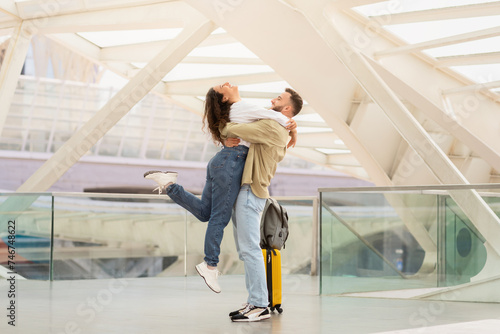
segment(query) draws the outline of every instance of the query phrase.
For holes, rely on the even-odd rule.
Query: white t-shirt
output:
[[[249,123],[257,121],[263,119],[270,119],[276,121],[284,127],[286,127],[286,123],[290,120],[280,112],[268,109],[263,108],[252,104],[242,100],[232,104],[229,117],[231,122],[236,123]],[[243,145],[249,147],[251,143],[241,140],[239,145]]]

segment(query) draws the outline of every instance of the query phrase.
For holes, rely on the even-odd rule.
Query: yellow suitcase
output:
[[[282,287],[281,264],[281,254],[279,250],[275,249],[262,249],[266,270],[266,275],[268,291],[269,299],[269,306],[272,313],[276,309],[280,314],[284,311],[281,306],[282,302]]]

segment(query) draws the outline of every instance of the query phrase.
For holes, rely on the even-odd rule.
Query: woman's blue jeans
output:
[[[220,247],[223,236],[223,230],[227,225],[231,218],[232,210],[240,189],[242,175],[248,151],[248,147],[240,145],[236,147],[225,147],[214,156],[208,164],[207,169],[206,183],[202,194],[201,199],[188,192],[181,186],[177,184],[173,184],[167,187],[166,193],[175,202],[190,212],[198,219],[203,222],[208,221],[208,224],[205,236],[205,262],[211,266],[217,266],[219,261]]]

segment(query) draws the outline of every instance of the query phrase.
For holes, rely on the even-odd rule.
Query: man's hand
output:
[[[295,128],[294,130],[290,131],[290,136],[291,138],[287,145],[287,149],[291,147],[295,147],[297,140],[298,136],[297,131]]]
[[[297,124],[291,117],[287,123],[286,129],[290,131],[295,130],[297,128]]]
[[[240,139],[238,138],[227,138],[224,142],[224,146],[229,147],[234,147],[239,145],[240,141]]]

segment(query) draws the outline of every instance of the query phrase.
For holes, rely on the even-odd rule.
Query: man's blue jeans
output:
[[[268,307],[268,292],[267,288],[265,266],[262,253],[260,246],[260,216],[267,201],[254,195],[249,185],[244,184],[241,188],[236,202],[232,219],[234,237],[240,260],[244,261],[246,287],[249,294],[248,303],[258,307]]]
[[[208,221],[208,224],[205,236],[205,262],[210,266],[217,266],[219,261],[220,247],[223,236],[223,231],[231,218],[232,210],[240,189],[242,175],[248,151],[248,147],[240,145],[236,147],[225,147],[214,156],[208,164],[206,182],[201,199],[188,192],[181,186],[177,184],[173,184],[167,187],[166,193],[175,202],[190,212],[198,219],[203,222]]]

